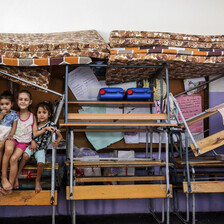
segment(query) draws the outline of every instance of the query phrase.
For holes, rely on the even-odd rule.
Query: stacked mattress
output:
[[[21,58],[25,59],[42,58],[54,58],[65,57],[80,56],[98,58],[107,58],[109,54],[108,49],[108,45],[96,30],[89,30],[85,31],[64,32],[58,33],[40,33],[24,34],[0,33],[0,55],[7,58]]]
[[[192,78],[222,73],[224,68],[224,35],[208,36],[157,32],[137,31],[128,31],[116,30],[111,32],[109,42],[111,49],[108,63],[113,64],[158,65],[166,63],[169,70],[169,77],[182,79],[185,78]],[[116,68],[109,68],[106,75],[107,84],[112,84],[136,80],[140,80],[148,78],[155,73],[156,69],[150,68],[128,68],[124,69]]]
[[[30,81],[47,88],[49,82],[50,74],[46,68],[37,68],[37,66],[45,66],[71,64],[87,64],[92,62],[92,58],[107,59],[109,55],[109,46],[99,34],[96,30],[87,30],[85,31],[64,32],[58,33],[40,33],[26,34],[0,33],[0,66],[0,71],[3,71],[7,73],[14,74],[28,81]],[[9,78],[0,73],[3,76],[13,81],[17,79]],[[7,66],[18,66],[22,68],[5,67]],[[32,68],[27,68],[28,66],[32,66]],[[28,85],[21,82],[21,84]]]

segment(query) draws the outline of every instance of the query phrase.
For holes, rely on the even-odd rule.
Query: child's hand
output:
[[[7,140],[13,140],[13,136],[12,135],[8,135]]]
[[[54,127],[50,127],[52,126],[48,127],[45,127],[46,131],[56,132],[54,131],[58,130]]]
[[[54,148],[56,148],[58,146],[59,142],[55,141],[56,142],[52,142],[53,149]]]
[[[31,143],[31,144],[29,148],[33,151],[35,152],[37,148],[37,146],[36,142],[32,140]]]
[[[0,114],[2,115],[2,119],[6,114],[6,110],[2,110]]]

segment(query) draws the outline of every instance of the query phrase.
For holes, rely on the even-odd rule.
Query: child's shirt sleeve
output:
[[[13,116],[14,119],[12,120],[16,121],[20,118],[19,117],[17,113],[15,111],[14,113],[14,118]]]

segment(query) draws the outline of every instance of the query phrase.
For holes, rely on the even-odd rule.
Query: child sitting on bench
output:
[[[35,182],[35,193],[39,193],[42,189],[40,182],[40,181],[44,167],[45,161],[45,156],[49,141],[50,136],[51,138],[52,132],[56,132],[57,140],[51,144],[55,149],[59,143],[62,139],[62,136],[60,132],[57,128],[56,125],[50,120],[52,119],[53,107],[51,103],[47,101],[39,103],[36,107],[36,115],[38,120],[37,125],[38,131],[43,130],[43,134],[37,137],[33,138],[33,142],[34,140],[37,146],[31,149],[29,145],[25,151],[19,165],[19,168],[16,179],[15,183],[19,188],[19,183],[18,181],[19,175],[25,165],[31,156],[31,155],[35,155],[34,156],[37,161],[37,176]]]

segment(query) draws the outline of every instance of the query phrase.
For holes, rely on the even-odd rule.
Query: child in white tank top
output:
[[[2,168],[2,178],[1,183],[4,191],[7,193],[11,192],[12,188],[18,188],[14,184],[17,173],[18,167],[18,161],[28,145],[32,142],[30,148],[33,149],[36,147],[35,142],[32,141],[32,134],[35,138],[43,133],[37,130],[37,125],[35,116],[30,112],[30,108],[32,103],[32,97],[30,92],[26,90],[19,91],[17,103],[19,108],[18,114],[19,118],[17,128],[12,140],[7,140],[5,144],[5,153],[3,157]],[[7,172],[9,161],[10,159],[10,169],[9,180],[7,177]]]

